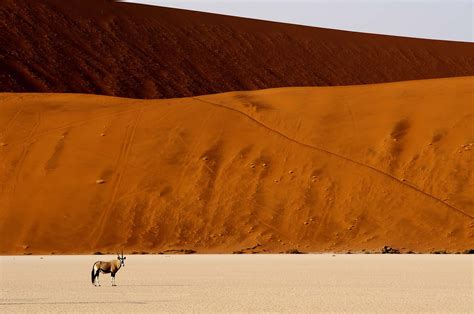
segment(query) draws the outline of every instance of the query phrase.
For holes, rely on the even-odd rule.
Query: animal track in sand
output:
[[[237,109],[202,99],[198,97],[194,97],[192,98],[206,104],[237,112],[236,113],[243,116],[264,128],[271,132],[276,134],[290,141],[310,149],[319,151],[327,154],[347,161],[367,169],[373,171],[406,187],[424,195],[432,200],[442,204],[458,213],[474,220],[474,216],[445,202],[439,198],[424,191],[414,186],[409,184],[405,181],[372,166],[363,163],[338,154],[316,146],[301,142],[290,137],[279,131],[268,126],[249,115]],[[394,129],[394,135],[401,137],[404,136],[409,126],[408,122],[403,120],[398,123]]]

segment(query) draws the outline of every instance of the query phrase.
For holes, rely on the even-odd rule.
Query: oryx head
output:
[[[117,259],[121,262],[121,266],[125,267],[123,266],[125,266],[124,263],[125,259],[127,258],[123,256],[123,249],[121,255],[117,252]]]

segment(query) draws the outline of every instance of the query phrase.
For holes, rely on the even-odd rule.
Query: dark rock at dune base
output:
[[[400,251],[397,249],[393,248],[389,246],[385,246],[381,249],[381,253],[384,254],[400,254]]]
[[[197,253],[197,251],[190,249],[170,249],[163,251],[157,253],[160,254],[192,254]]]
[[[305,254],[305,253],[300,251],[297,249],[287,249],[289,250],[285,251],[285,254]]]

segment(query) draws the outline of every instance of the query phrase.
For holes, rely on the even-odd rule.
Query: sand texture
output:
[[[378,250],[387,244],[403,251],[431,252],[436,250],[461,251],[474,247],[474,181],[473,172],[474,136],[473,77],[345,87],[287,88],[249,92],[236,92],[202,97],[165,100],[142,100],[71,94],[0,94],[0,254],[113,252],[120,247],[129,252],[152,252],[187,249],[202,252],[279,252],[296,248],[304,252]]]
[[[176,256],[128,256],[125,267],[119,271],[116,277],[117,287],[110,287],[110,276],[101,277],[101,287],[93,287],[90,282],[90,269],[98,256],[48,256],[41,260],[39,256],[29,257],[0,257],[0,312],[170,312],[337,312],[425,312],[434,313],[471,312],[474,305],[473,292],[473,257],[465,255],[401,255],[397,256],[377,255],[238,255],[212,255]]]
[[[105,0],[2,0],[0,10],[0,92],[57,92],[98,94],[136,98],[164,98],[193,96],[239,90],[253,90],[273,87],[350,85],[474,75],[474,43],[464,43],[403,38],[306,27],[173,9],[123,3]]]

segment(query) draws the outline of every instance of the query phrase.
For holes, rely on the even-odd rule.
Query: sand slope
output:
[[[192,96],[237,90],[252,90],[272,87],[349,85],[459,76],[474,75],[474,44],[392,37],[305,27],[172,9],[122,3],[105,0],[3,0],[0,11],[0,92],[66,92],[99,94],[138,98],[163,98]]]
[[[193,98],[148,101],[87,95],[61,94],[0,94],[0,253],[87,253],[124,247],[128,251],[161,251],[171,249],[192,249],[200,252],[265,251],[277,252],[293,248],[308,251],[378,250],[382,245],[390,245],[406,251],[461,250],[474,247],[474,180],[473,176],[474,130],[474,77],[359,86],[314,88],[288,88],[247,92],[237,92]]]

